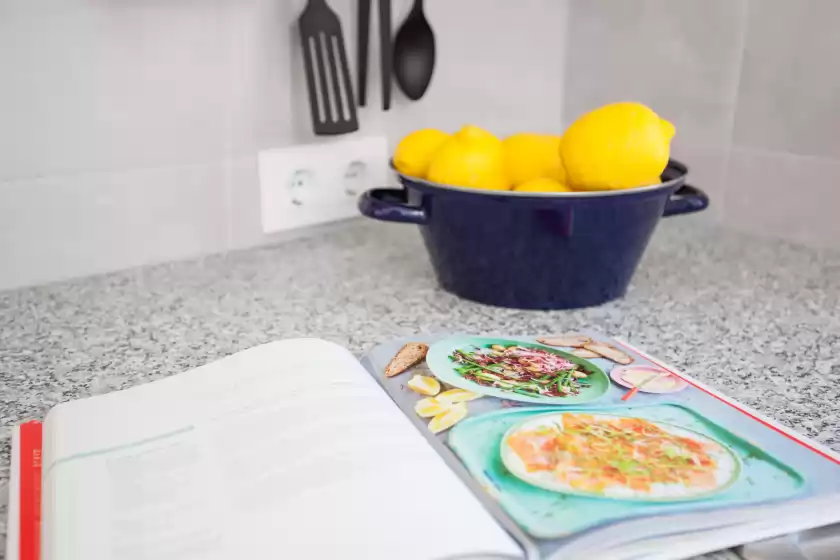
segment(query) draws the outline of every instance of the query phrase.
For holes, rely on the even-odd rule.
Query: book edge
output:
[[[12,428],[11,461],[10,477],[8,489],[8,495],[6,533],[6,547],[5,556],[7,560],[19,560],[20,512],[20,471],[21,467],[20,460],[20,425],[16,425]]]
[[[679,378],[684,380],[692,385],[761,423],[834,462],[840,465],[840,454],[802,434],[785,426],[747,405],[728,396],[684,373],[677,368],[653,356],[620,338],[612,338],[618,343],[635,352]]]

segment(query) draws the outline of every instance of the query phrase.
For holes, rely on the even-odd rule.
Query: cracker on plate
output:
[[[566,333],[566,334],[547,337],[536,339],[539,343],[551,346],[568,347],[582,348],[585,345],[593,341],[590,337],[576,333]]]
[[[412,342],[404,345],[391,360],[385,369],[385,375],[390,378],[400,374],[422,361],[425,357],[428,350],[428,345],[422,343]]]
[[[569,353],[579,357],[587,359],[594,358],[598,358],[603,357],[599,354],[591,350],[584,348],[576,348]]]
[[[622,365],[628,365],[634,361],[633,357],[619,349],[611,345],[600,342],[593,342],[584,345],[584,348],[596,353],[605,358]]]

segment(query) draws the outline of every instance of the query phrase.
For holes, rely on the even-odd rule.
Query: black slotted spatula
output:
[[[304,66],[314,131],[316,135],[336,135],[356,131],[358,127],[355,103],[350,77],[341,24],[336,14],[330,9],[325,0],[309,0],[298,21],[304,57]]]

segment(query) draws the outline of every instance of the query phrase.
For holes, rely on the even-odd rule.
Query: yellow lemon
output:
[[[448,403],[445,404],[440,402],[435,398],[431,397],[427,397],[418,401],[415,405],[414,409],[417,415],[424,418],[431,417],[441,414],[449,409],[451,405]]]
[[[482,397],[479,394],[469,391],[461,389],[450,389],[437,395],[436,400],[440,403],[451,405],[460,402],[470,401]]]
[[[455,404],[443,413],[437,415],[430,421],[428,426],[431,431],[436,434],[450,428],[467,416],[468,410],[466,403],[461,402]]]
[[[559,151],[561,137],[528,133],[519,133],[508,137],[503,142],[503,146],[505,158],[505,170],[512,184],[517,185],[540,178],[550,178],[565,183],[565,175]]]
[[[675,132],[672,124],[659,118],[657,114],[643,104],[632,102],[622,102],[603,106],[579,117],[565,132],[560,147],[560,152],[569,183],[575,190],[610,190],[630,188],[658,183],[660,175],[667,165],[670,149],[670,142]]]
[[[537,178],[539,179],[530,180],[515,187],[514,190],[520,192],[570,192],[572,189],[554,179],[546,178]]]
[[[407,383],[408,387],[420,394],[428,396],[434,396],[438,394],[441,388],[438,380],[432,377],[420,375],[419,374],[413,376]]]
[[[502,142],[491,133],[475,126],[467,125],[443,142],[432,158],[427,175],[430,181],[454,186],[498,190],[507,190],[510,186],[510,182],[505,173]]]
[[[450,135],[437,129],[422,129],[413,132],[404,137],[397,146],[393,158],[394,165],[399,172],[414,177],[425,178],[431,159],[435,152]]]

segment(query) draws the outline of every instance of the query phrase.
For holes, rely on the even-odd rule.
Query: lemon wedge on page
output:
[[[446,430],[450,428],[462,420],[467,416],[468,410],[466,403],[462,402],[455,404],[450,408],[444,412],[434,417],[430,422],[428,426],[431,431],[436,434]]]
[[[450,408],[450,405],[439,402],[436,398],[430,397],[419,400],[415,405],[414,410],[418,416],[425,418],[436,416],[445,412]]]
[[[437,395],[436,400],[437,402],[445,405],[449,405],[474,400],[481,397],[481,395],[473,392],[462,389],[456,389],[458,388],[445,391]]]
[[[407,383],[408,387],[418,393],[427,396],[435,396],[440,392],[441,388],[440,384],[436,378],[417,374],[413,376]]]

